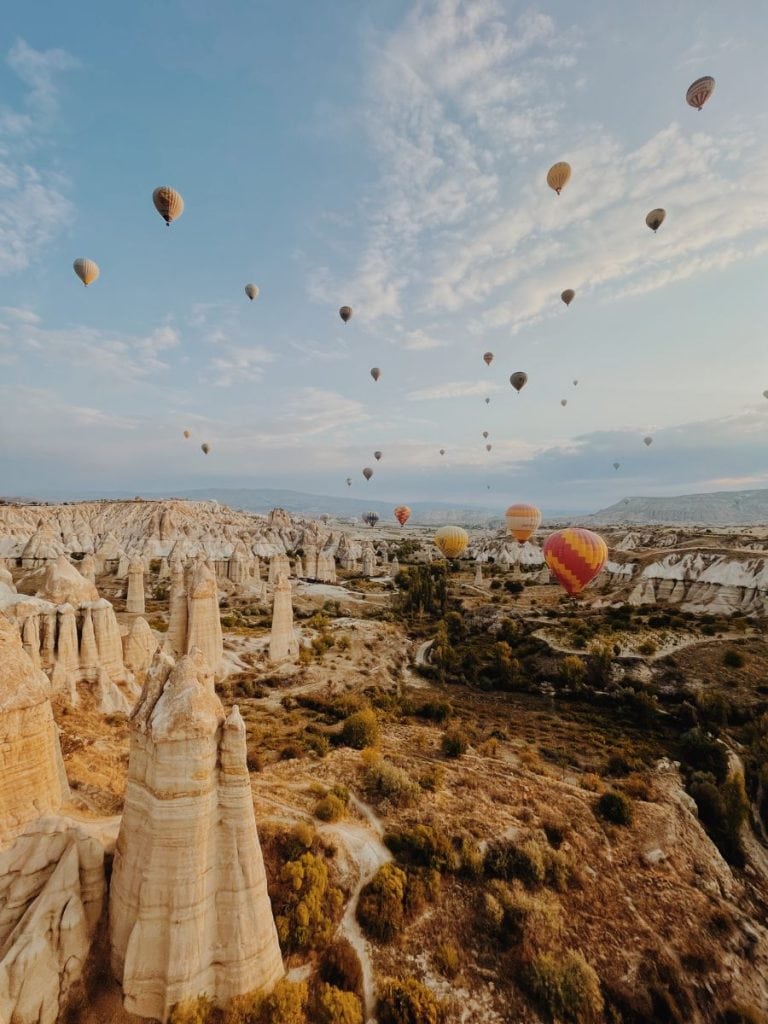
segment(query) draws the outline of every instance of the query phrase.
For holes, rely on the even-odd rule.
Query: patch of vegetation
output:
[[[597,974],[579,951],[569,949],[556,954],[547,952],[537,955],[524,974],[526,986],[534,997],[554,1019],[572,1024],[597,1024],[602,1018],[604,1003]]]
[[[343,990],[326,983],[321,983],[318,990],[314,1008],[313,1021],[317,1024],[363,1024],[363,1010],[361,999],[353,992]]]
[[[510,881],[517,878],[531,889],[544,883],[546,876],[545,856],[541,845],[532,840],[527,840],[520,843],[512,839],[503,838],[495,840],[488,844],[485,859],[485,872],[488,877]]]
[[[363,888],[360,894],[356,914],[358,920],[365,933],[371,938],[387,942],[392,940],[402,929],[405,918],[404,906],[407,886],[407,878],[406,873],[391,862],[381,866],[371,880]]]
[[[288,952],[322,948],[331,940],[343,903],[342,891],[330,884],[328,866],[324,858],[307,850],[297,858],[284,864],[279,876],[279,890],[272,894],[276,925],[282,948]]]
[[[390,762],[374,754],[366,759],[364,778],[365,785],[368,792],[374,799],[388,801],[393,805],[399,807],[410,806],[418,801],[422,793],[420,785],[412,780],[407,772],[397,767]]]
[[[441,741],[441,748],[443,753],[450,758],[459,758],[466,752],[468,745],[468,739],[466,735],[462,730],[457,729],[453,729],[443,734]]]
[[[343,723],[341,734],[342,744],[361,750],[365,748],[374,746],[378,743],[380,732],[379,722],[374,709],[367,708],[350,715]]]
[[[518,883],[511,885],[494,879],[482,896],[480,923],[485,933],[505,949],[517,949],[523,959],[528,959],[537,952],[548,948],[558,940],[562,930],[561,909],[557,899],[550,895],[535,896],[523,890]]]
[[[338,989],[354,993],[361,998],[363,994],[363,976],[361,964],[354,948],[346,938],[340,937],[324,949],[318,964],[318,974],[321,980]]]
[[[631,826],[633,818],[633,811],[631,799],[625,794],[616,790],[609,790],[599,798],[595,806],[596,813],[602,818],[610,823],[622,826]]]
[[[398,588],[398,592],[394,602],[396,610],[405,616],[422,619],[426,617],[433,618],[445,614],[448,606],[448,587],[446,567],[440,564],[413,565],[397,573],[395,581]]]
[[[745,663],[744,655],[740,652],[733,649],[729,649],[724,652],[722,660],[724,667],[740,669],[744,667]]]
[[[383,984],[377,1004],[377,1016],[380,1024],[443,1024],[445,1017],[445,1010],[443,1004],[428,987],[413,978],[387,979]]]
[[[334,822],[339,820],[345,814],[345,803],[332,793],[329,793],[316,803],[313,814],[323,822]]]

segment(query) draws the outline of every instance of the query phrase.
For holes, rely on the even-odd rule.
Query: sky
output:
[[[0,493],[30,496],[82,491],[167,492],[204,487],[274,487],[402,502],[430,499],[491,506],[534,500],[546,510],[595,510],[625,497],[768,486],[768,101],[768,8],[762,0],[627,4],[603,0],[531,4],[500,0],[336,0],[332,3],[237,0],[62,4],[44,0],[7,11],[0,40]],[[163,183],[180,190],[186,205],[182,217],[167,229],[152,206],[152,190]],[[716,92],[700,113],[685,104],[687,85],[705,73],[716,77]],[[545,184],[547,168],[560,159],[572,164],[572,179],[559,197]],[[98,262],[102,276],[85,290],[71,264],[82,255]],[[663,206],[668,217],[655,236],[645,225],[646,212]],[[530,375],[520,395],[508,383],[517,369]],[[248,281],[261,288],[254,303],[242,291]],[[355,310],[346,326],[337,314],[343,303]],[[558,298],[566,287],[577,292],[568,308]]]

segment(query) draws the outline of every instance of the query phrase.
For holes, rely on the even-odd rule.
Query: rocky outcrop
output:
[[[35,533],[25,545],[21,554],[21,564],[23,568],[36,568],[42,565],[46,565],[57,560],[64,552],[64,547],[60,539],[54,535],[53,531],[41,520]]]
[[[68,560],[62,553],[54,562],[50,564],[44,576],[43,583],[36,596],[55,605],[70,604],[75,605],[98,600],[99,596],[95,584],[84,577]]]
[[[126,612],[142,616],[145,612],[144,569],[143,563],[139,560],[131,560],[128,569],[128,578],[126,602]]]
[[[327,583],[337,583],[335,560],[333,555],[323,551],[319,553],[317,563],[317,581]]]
[[[363,548],[362,559],[362,575],[367,578],[373,577],[376,573],[376,558],[372,546],[369,544]]]
[[[223,641],[219,614],[218,593],[215,574],[204,564],[198,564],[190,573],[187,588],[187,624],[186,653],[191,652],[195,648],[201,650],[213,671],[219,671],[223,656]]]
[[[122,638],[123,650],[123,658],[126,668],[130,670],[139,686],[143,686],[147,672],[151,664],[159,643],[145,619],[139,616],[133,622],[129,633]]]
[[[665,603],[679,604],[683,610],[695,613],[728,614],[739,611],[749,615],[765,615],[768,611],[768,562],[764,559],[739,559],[715,552],[697,551],[671,554],[644,567],[627,598],[628,603],[635,605]]]
[[[290,562],[288,556],[283,553],[279,553],[272,556],[269,563],[268,583],[275,584],[281,575],[289,577],[291,572]]]
[[[285,576],[280,576],[274,588],[274,598],[269,650],[269,659],[274,662],[283,660],[298,653],[298,642],[294,634],[291,585]]]
[[[214,689],[212,672],[202,652],[195,650],[175,665],[167,655],[157,656],[132,719],[131,749],[123,817],[117,843],[110,893],[110,932],[112,967],[123,989],[126,1010],[165,1022],[173,1004],[206,993],[217,1005],[246,992],[269,991],[284,972],[267,890],[246,764],[245,726],[236,706],[227,717]]]

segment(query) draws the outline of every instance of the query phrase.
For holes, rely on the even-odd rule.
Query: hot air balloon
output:
[[[643,438],[645,446],[649,446],[653,443],[653,439],[651,436],[647,436]]]
[[[363,475],[366,480],[370,480],[373,475],[373,471],[370,466],[366,466],[363,471]]]
[[[492,450],[492,444],[488,443],[485,447],[486,447],[486,451],[489,452]]]
[[[210,450],[210,446],[208,443],[204,443],[200,446],[202,451],[205,455],[209,454]]]
[[[656,233],[658,229],[664,221],[667,212],[662,208],[658,208],[649,212],[646,218],[646,225]]]
[[[175,190],[168,186],[162,186],[155,189],[153,193],[153,202],[157,211],[165,221],[168,226],[182,214],[184,209],[184,201],[180,194]]]
[[[764,398],[768,399],[768,390],[764,390],[763,393],[762,392]]]
[[[560,403],[563,407],[567,406],[567,399],[561,399]]]
[[[351,307],[346,305],[339,308],[339,314],[343,322],[347,323],[353,315],[353,311]]]
[[[370,374],[374,381],[378,381],[381,375],[381,371],[379,367],[374,367],[370,370]]]
[[[490,399],[491,398],[487,397],[485,399],[485,404],[489,404],[490,403]]]
[[[380,461],[380,460],[382,456],[382,451],[375,451],[374,454],[376,461]]]
[[[614,470],[618,470],[620,467],[620,463],[618,462],[614,462],[613,465]]]
[[[528,504],[513,504],[507,508],[505,515],[507,532],[513,536],[518,542],[523,543],[530,539],[539,527],[542,518],[540,510],[535,506]]]
[[[402,527],[406,524],[411,515],[411,511],[409,507],[404,505],[401,505],[394,508],[394,515],[396,519]]]
[[[443,526],[435,534],[434,541],[438,548],[446,558],[451,559],[460,557],[467,547],[469,538],[467,532],[463,529],[457,526]]]
[[[489,432],[488,431],[484,431],[483,430],[482,435],[486,440],[488,438],[489,434]]]
[[[363,517],[363,521],[367,523],[372,529],[379,520],[379,515],[374,511],[367,511]]]
[[[710,76],[705,76],[693,82],[689,87],[686,93],[686,102],[699,111],[712,95],[715,89],[715,79]]]
[[[490,366],[493,360],[494,356],[492,352],[487,352],[483,354],[483,359],[486,364]]]
[[[574,379],[573,381],[573,385],[576,386],[578,385],[578,379]]]
[[[87,258],[76,258],[73,263],[73,268],[76,275],[82,282],[85,287],[97,280],[100,274],[100,270],[97,264],[93,261]]]
[[[606,543],[597,533],[581,528],[567,528],[549,535],[544,545],[543,552],[547,566],[569,595],[576,595],[599,574],[607,559],[608,551]]]
[[[551,166],[547,174],[547,184],[559,195],[570,179],[572,173],[570,165],[566,162],[558,162]]]
[[[561,294],[561,299],[568,307],[576,295],[574,289],[565,289]]]
[[[351,487],[352,483],[352,478],[348,478],[350,477],[346,478],[346,482],[347,486]]]
[[[183,433],[184,438],[188,440],[192,433],[188,430],[184,430]]]
[[[510,383],[513,387],[519,393],[527,382],[528,376],[525,372],[517,371],[510,376]]]
[[[246,294],[248,298],[252,301],[259,295],[259,287],[252,283],[246,284],[244,289]]]

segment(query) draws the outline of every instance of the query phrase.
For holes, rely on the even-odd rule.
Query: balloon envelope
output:
[[[489,365],[492,363],[494,356],[492,352],[487,352],[483,354],[483,358],[486,364]]]
[[[259,287],[252,283],[246,284],[244,289],[246,294],[248,298],[252,301],[259,295]]]
[[[180,194],[174,189],[168,186],[162,186],[155,189],[153,193],[153,202],[157,211],[169,226],[176,219],[183,213],[184,207],[184,201]]]
[[[489,435],[489,432],[487,431],[483,431],[482,434],[483,437],[487,439]]]
[[[564,407],[567,406],[567,399],[561,399],[560,405]]]
[[[184,438],[187,439],[191,436],[191,432],[188,430],[184,430],[183,433]]]
[[[658,208],[649,212],[646,217],[646,225],[656,233],[658,229],[664,221],[667,212],[662,208]]]
[[[457,526],[444,526],[437,531],[434,538],[434,542],[445,557],[450,559],[460,557],[467,547],[469,537],[465,530]]]
[[[549,170],[547,174],[547,184],[559,195],[562,189],[568,182],[571,176],[572,170],[570,166],[567,162],[562,161],[554,164]]]
[[[207,443],[202,443],[201,448],[202,452],[207,455],[210,451],[210,445]]]
[[[405,525],[411,515],[411,510],[408,506],[400,505],[394,508],[394,516],[401,526],[401,527]]]
[[[488,443],[490,444],[486,444],[486,451],[489,452],[492,450],[492,444]]]
[[[530,539],[539,527],[542,518],[540,510],[531,504],[519,503],[508,507],[505,514],[507,532],[523,543]]]
[[[381,459],[382,455],[382,451],[378,451],[374,452],[374,458],[378,461]]]
[[[348,477],[347,479],[346,477],[346,482],[347,486],[351,486],[352,484],[352,479]]]
[[[608,550],[605,541],[597,534],[589,530],[578,528],[568,528],[549,535],[542,550],[547,566],[569,595],[573,595],[582,591],[599,573],[607,560]]]
[[[373,474],[373,469],[369,467],[365,467],[362,472],[364,477],[368,481],[370,480]]]
[[[650,436],[646,436],[644,439],[644,443],[646,446],[650,446],[653,442],[653,438]]]
[[[93,261],[87,258],[76,258],[73,263],[74,272],[86,287],[98,279],[100,272],[98,265]]]
[[[575,291],[572,289],[565,289],[561,294],[561,298],[567,307],[571,303],[575,296]]]
[[[524,371],[516,371],[510,377],[510,383],[517,392],[520,392],[527,382],[528,376]]]
[[[489,404],[490,403],[490,399],[491,398],[487,397],[485,399],[485,404]]]
[[[715,79],[710,76],[704,76],[693,82],[689,87],[686,93],[686,103],[700,111],[704,105],[714,92],[715,86]]]
[[[768,398],[768,390],[764,390],[763,393],[763,398],[764,396],[767,400]]]
[[[379,520],[379,515],[374,511],[369,511],[363,517],[363,519],[372,529]]]
[[[613,465],[614,470],[618,470],[620,467],[620,463],[618,462],[614,462]]]
[[[343,322],[345,323],[349,321],[353,314],[353,311],[351,307],[346,305],[339,308],[339,314]]]
[[[573,381],[573,385],[576,386],[578,385],[578,379],[574,379]]]
[[[444,449],[440,449],[438,453],[442,456],[444,456],[446,450]]]
[[[370,374],[374,381],[378,381],[381,375],[381,371],[379,367],[374,367],[370,370]]]

